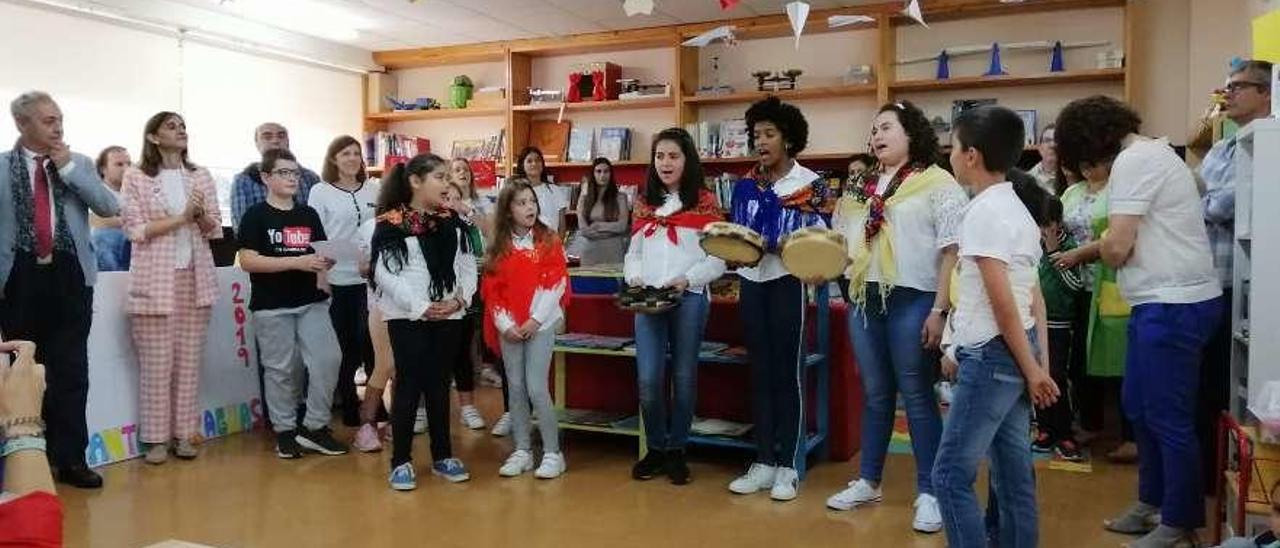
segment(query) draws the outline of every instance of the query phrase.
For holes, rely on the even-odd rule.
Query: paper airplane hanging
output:
[[[863,15],[834,15],[828,17],[828,28],[837,28],[862,23],[875,22],[875,18]]]
[[[928,29],[928,26],[924,19],[919,3],[919,0],[909,0],[902,11],[903,14],[917,22]]]
[[[732,45],[736,44],[736,38],[734,34],[735,26],[731,25],[724,25],[715,28],[682,42],[682,46],[695,47],[704,47],[717,40],[722,40],[728,45]]]
[[[800,1],[794,1],[786,4],[786,12],[792,28],[795,38],[795,48],[799,50],[800,37],[802,33],[810,11],[810,4]]]
[[[654,0],[624,0],[623,7],[625,14],[629,17],[637,15],[651,15],[654,9]]]

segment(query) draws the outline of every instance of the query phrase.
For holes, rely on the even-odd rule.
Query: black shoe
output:
[[[667,451],[666,456],[665,471],[671,483],[675,485],[683,485],[688,484],[691,480],[690,470],[687,465],[685,451],[681,449]]]
[[[348,446],[338,441],[332,437],[331,431],[327,426],[316,430],[308,430],[304,428],[297,433],[296,442],[304,448],[308,450],[331,456],[345,455],[349,450]]]
[[[665,451],[649,448],[644,458],[633,465],[632,474],[633,479],[640,480],[648,480],[663,472],[665,467]]]
[[[277,433],[277,441],[276,448],[277,456],[282,459],[296,459],[302,457],[302,448],[297,441],[298,431],[286,431]]]
[[[103,485],[103,480],[100,474],[93,471],[83,464],[79,464],[68,467],[58,469],[57,474],[57,481],[81,489],[100,489]]]
[[[359,402],[357,402],[353,405],[347,405],[343,407],[342,415],[343,425],[352,428],[358,427],[362,425],[359,414]]]

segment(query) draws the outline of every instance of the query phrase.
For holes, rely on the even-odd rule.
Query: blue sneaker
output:
[[[462,482],[470,479],[470,475],[462,461],[456,458],[450,458],[437,461],[432,465],[432,473],[454,483]]]
[[[396,467],[391,473],[389,480],[391,488],[398,491],[408,491],[416,489],[416,476],[412,463],[405,463]]]

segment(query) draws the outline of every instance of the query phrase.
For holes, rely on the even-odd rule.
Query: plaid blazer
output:
[[[137,168],[131,168],[125,173],[121,193],[123,228],[133,245],[126,310],[129,314],[170,315],[174,308],[174,268],[178,231],[148,239],[145,232],[148,223],[169,217],[160,180],[147,175]],[[190,231],[196,284],[196,307],[210,307],[216,298],[217,288],[215,268],[208,240],[222,238],[222,226],[215,185],[208,171],[201,167],[192,171],[184,171],[184,182],[189,194],[201,193],[206,205],[206,213],[198,229]]]

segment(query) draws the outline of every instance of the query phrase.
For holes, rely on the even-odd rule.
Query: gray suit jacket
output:
[[[86,286],[92,286],[96,280],[97,268],[88,219],[88,209],[102,217],[113,217],[119,215],[119,204],[97,173],[94,161],[84,155],[73,153],[74,169],[71,174],[61,178],[69,190],[62,211],[84,275]],[[16,252],[17,220],[11,184],[30,184],[30,181],[10,181],[9,163],[13,150],[0,152],[0,299],[3,299],[3,291],[13,266]]]

